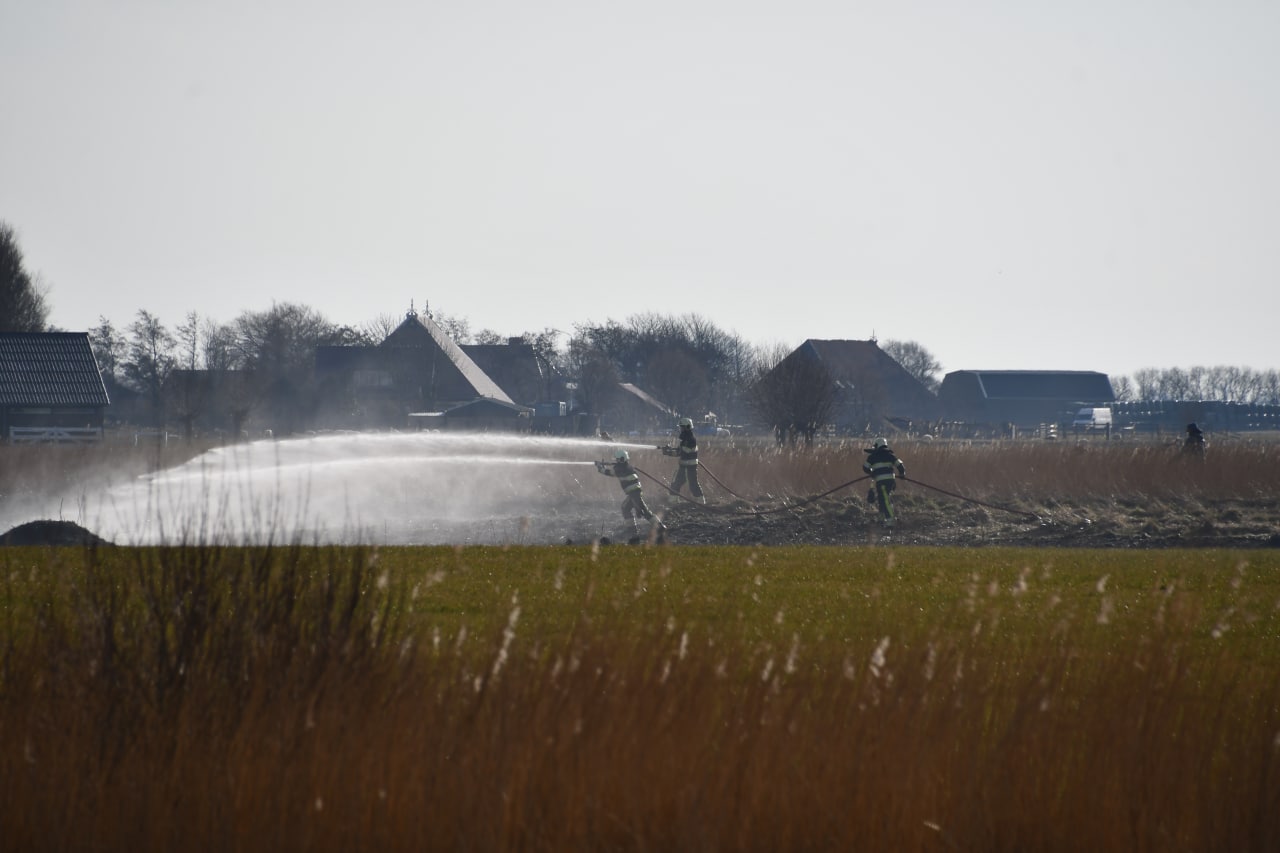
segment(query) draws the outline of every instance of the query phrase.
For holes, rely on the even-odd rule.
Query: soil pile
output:
[[[58,546],[81,547],[113,545],[75,522],[66,521],[37,520],[17,526],[0,535],[0,546]]]

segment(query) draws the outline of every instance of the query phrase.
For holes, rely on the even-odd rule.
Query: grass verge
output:
[[[3,552],[3,651],[0,660],[0,835],[12,849],[662,848],[667,849],[1277,849],[1280,831],[1280,555],[1270,552],[775,548],[279,548],[9,549]]]

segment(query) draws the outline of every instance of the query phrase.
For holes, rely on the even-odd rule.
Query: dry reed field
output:
[[[862,441],[792,451],[738,441],[706,443],[708,510],[655,496],[672,530],[671,545],[511,547],[0,547],[0,837],[3,849],[475,849],[1280,850],[1280,550],[1276,550],[1280,444],[1236,439],[1215,442],[1205,463],[1182,459],[1171,446],[1132,442],[898,443],[911,477],[896,493],[902,524],[890,537],[879,530],[860,483],[810,502],[809,498],[861,476]],[[181,462],[201,448],[0,448],[0,503],[115,482]],[[989,503],[983,507],[925,488],[925,484]],[[659,475],[668,464],[637,455]]]
[[[900,518],[891,540],[898,545],[984,545],[1096,547],[1280,547],[1280,441],[1274,436],[1215,436],[1205,461],[1184,458],[1176,445],[1149,439],[997,442],[895,441],[895,450],[907,461],[909,480],[899,482],[895,498]],[[702,482],[712,505],[704,507],[664,495],[672,466],[655,450],[632,452],[635,463],[645,476],[645,493],[666,518],[672,544],[857,545],[886,540],[874,509],[865,502],[867,483],[861,480],[864,440],[822,443],[811,449],[778,449],[770,442],[739,439],[704,441]],[[177,443],[157,448],[111,445],[98,448],[0,447],[0,511],[53,495],[71,495],[52,502],[51,516],[92,524],[92,516],[74,504],[78,497],[197,456],[206,446]],[[582,488],[571,465],[545,475],[528,510],[547,526],[542,542],[583,541],[582,529],[599,529],[598,519],[618,517],[610,504],[591,518],[566,519],[557,538],[555,495]],[[500,543],[523,544],[517,535]]]
[[[678,849],[683,850],[1280,850],[1280,555],[1278,551],[577,546],[514,548],[1,548],[0,839],[12,850]]]
[[[1175,445],[1146,441],[894,442],[894,449],[906,462],[910,480],[899,481],[894,500],[901,519],[892,539],[898,544],[1108,547],[1280,547],[1280,443],[1272,437],[1252,438],[1233,437],[1215,442],[1205,460],[1186,458]],[[702,482],[719,508],[706,511],[679,500],[668,515],[678,542],[704,544],[862,544],[882,538],[874,511],[865,505],[866,482],[848,486],[813,504],[804,501],[862,476],[865,440],[825,444],[810,450],[711,442],[701,455],[706,467]],[[768,515],[749,518],[749,511],[767,507]],[[776,512],[778,505],[795,504],[795,511]],[[660,484],[646,486],[660,492]]]

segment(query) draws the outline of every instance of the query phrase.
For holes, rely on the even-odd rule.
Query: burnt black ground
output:
[[[888,544],[978,547],[992,546],[1123,548],[1221,547],[1240,548],[1280,547],[1280,516],[1274,501],[1174,499],[1052,501],[1038,504],[1021,502],[1012,507],[1035,518],[952,499],[917,494],[901,489],[895,501],[898,518],[891,531],[881,524],[877,510],[865,502],[865,496],[834,496],[792,509],[776,510],[778,504],[720,503],[707,508],[683,500],[671,504],[664,513],[669,542],[683,544],[841,545]]]
[[[1280,511],[1271,499],[1134,498],[1022,501],[1009,504],[1014,513],[942,496],[903,484],[894,500],[899,517],[892,531],[885,528],[861,489],[854,488],[803,505],[770,499],[757,502],[712,500],[708,507],[675,497],[655,496],[648,501],[666,522],[667,532],[651,538],[645,522],[637,533],[618,516],[611,500],[592,513],[547,511],[523,517],[495,518],[481,522],[451,523],[424,518],[415,524],[349,540],[399,545],[442,544],[619,544],[655,541],[691,545],[853,545],[886,544],[971,547],[994,546],[1116,548],[1280,548]],[[0,535],[0,545],[84,546],[110,545],[90,530],[72,522],[43,520],[20,525]],[[311,543],[314,535],[303,532],[298,541]]]

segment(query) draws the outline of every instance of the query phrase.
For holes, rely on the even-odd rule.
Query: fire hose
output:
[[[723,514],[744,515],[763,515],[797,508],[816,501],[826,496],[870,478],[869,474],[839,485],[824,492],[781,507],[765,510],[754,510],[747,512],[701,504],[675,491],[666,483],[636,467],[636,471],[664,488],[668,492],[702,510]],[[943,489],[915,479],[900,477],[905,482],[912,483],[962,501],[1019,516],[1038,522],[1041,518],[1034,513],[1002,505],[990,503]],[[730,489],[723,483],[704,465],[700,461],[699,466],[722,488],[731,495],[741,500],[747,500]]]

